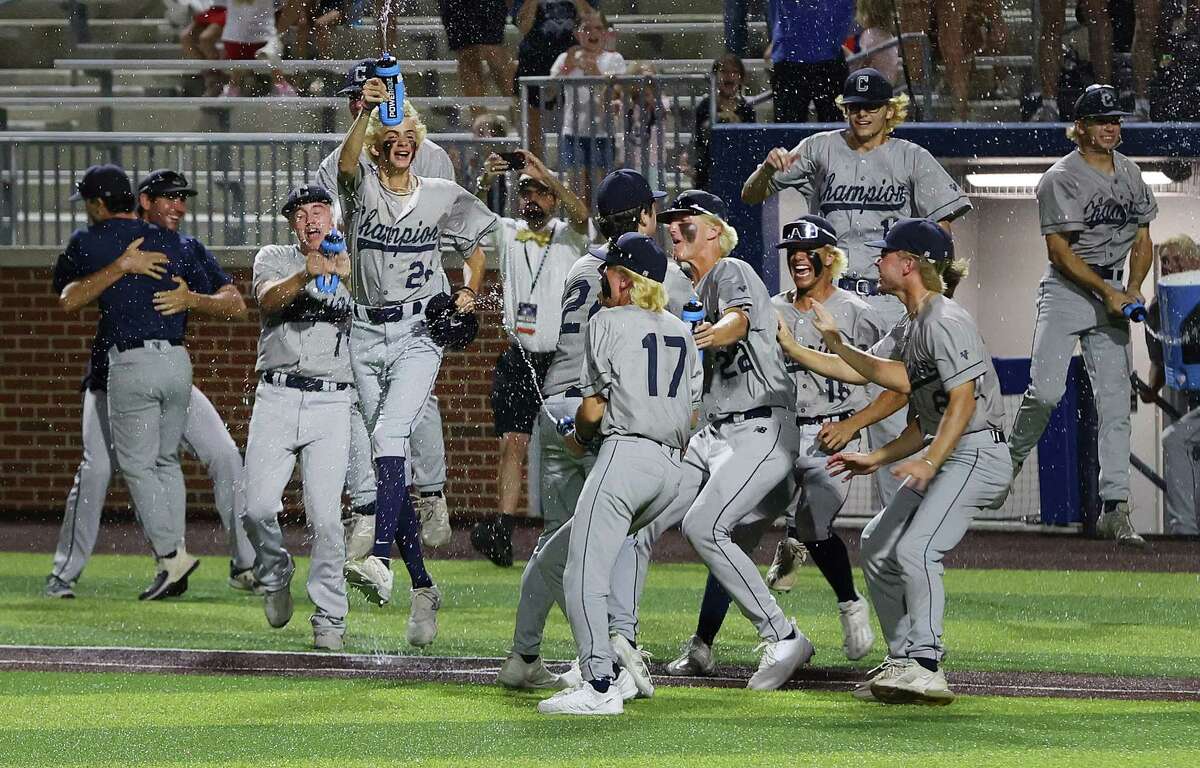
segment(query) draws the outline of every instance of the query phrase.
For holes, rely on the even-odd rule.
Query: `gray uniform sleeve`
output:
[[[599,395],[607,398],[612,382],[612,374],[609,360],[605,352],[605,346],[607,335],[606,323],[600,318],[595,318],[587,324],[585,335],[584,356],[580,381],[580,388],[583,396]]]
[[[257,297],[262,287],[270,283],[289,277],[297,271],[294,267],[289,265],[284,251],[279,246],[269,245],[261,248],[257,253],[254,260],[252,278],[252,294]]]
[[[689,333],[684,336],[686,340],[689,370],[689,382],[692,410],[696,411],[702,408],[704,370],[699,356],[699,352],[695,344],[693,336]]]
[[[485,236],[498,227],[498,217],[481,201],[465,189],[457,186],[456,195],[443,234],[450,240],[456,250],[465,256],[469,255]]]
[[[972,206],[962,189],[931,154],[923,148],[914,144],[909,159],[913,198],[913,215],[938,221],[956,218],[970,210]]]
[[[815,134],[801,141],[792,151],[796,158],[792,166],[785,171],[777,173],[769,180],[768,187],[770,193],[774,194],[785,188],[795,189],[806,197],[811,196],[815,189],[814,180],[818,164],[815,152],[815,143],[813,139],[819,134]]]
[[[985,348],[982,339],[974,329],[957,324],[943,318],[929,326],[927,340],[928,348],[934,359],[944,390],[948,392],[965,383],[983,376],[988,371]]]
[[[1131,215],[1139,226],[1146,226],[1157,217],[1158,210],[1156,199],[1151,188],[1145,182],[1141,175],[1140,170],[1135,167],[1132,174],[1134,185],[1135,198]]]
[[[1047,172],[1039,182],[1036,192],[1039,209],[1041,234],[1080,232],[1086,228],[1082,203],[1077,184],[1060,172]]]
[[[749,266],[732,257],[727,257],[718,263],[722,266],[717,276],[716,286],[718,301],[718,315],[723,316],[729,309],[736,308],[744,309],[753,320],[754,314],[754,298],[750,289],[751,283],[743,273],[743,269],[750,270]]]
[[[901,347],[900,341],[903,335],[903,323],[899,323],[891,329],[869,348],[868,352],[877,357],[895,360],[899,360]]]
[[[878,341],[885,337],[887,333],[887,329],[878,313],[870,304],[864,308],[860,308],[855,318],[854,324],[850,331],[850,342],[855,346],[861,349],[868,349],[874,347]]]
[[[422,143],[418,155],[420,159],[421,153],[428,152],[420,169],[424,172],[417,175],[444,179],[450,181],[456,181],[453,165],[446,150],[426,138]]]

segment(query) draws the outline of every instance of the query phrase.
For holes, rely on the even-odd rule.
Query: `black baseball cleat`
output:
[[[182,548],[168,556],[158,558],[157,563],[159,569],[152,584],[139,595],[139,600],[155,600],[182,595],[188,588],[187,578],[198,566],[200,561],[192,557]]]
[[[511,530],[498,519],[492,519],[479,522],[471,531],[470,538],[473,548],[499,567],[511,567],[513,563],[512,536]]]

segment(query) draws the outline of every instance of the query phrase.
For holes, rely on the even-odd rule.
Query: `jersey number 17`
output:
[[[661,341],[664,348],[677,350],[678,356],[667,390],[666,396],[672,398],[677,396],[684,369],[684,363],[687,351],[686,340],[680,336],[663,336]],[[648,394],[653,397],[660,397],[659,390],[658,374],[659,338],[655,333],[647,333],[642,340],[642,347],[647,351],[647,378]]]

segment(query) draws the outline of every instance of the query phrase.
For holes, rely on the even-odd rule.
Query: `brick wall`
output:
[[[72,316],[59,309],[50,290],[50,270],[45,268],[0,267],[0,517],[34,514],[59,515],[81,455],[81,396],[79,388],[98,314],[93,310]],[[468,351],[447,353],[437,385],[446,437],[448,472],[447,491],[452,510],[476,514],[495,510],[497,442],[493,436],[489,398],[492,365],[507,343],[501,328],[492,274],[482,304],[480,337]],[[235,442],[244,449],[253,397],[258,318],[252,301],[249,321],[224,323],[194,318],[189,324],[189,347],[194,368],[194,380],[226,420]],[[202,466],[190,457],[184,459],[190,513],[213,514],[211,486]],[[112,484],[105,514],[128,515],[128,495],[119,479]],[[230,270],[244,296],[248,294],[249,270]],[[298,509],[297,483],[291,484],[286,499],[290,515]]]

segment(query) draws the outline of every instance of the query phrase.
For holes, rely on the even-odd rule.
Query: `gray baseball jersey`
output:
[[[1143,181],[1139,167],[1124,155],[1114,152],[1115,175],[1107,176],[1089,165],[1076,150],[1060,159],[1042,176],[1037,187],[1037,194],[1042,234],[1061,233],[1074,236],[1072,244],[1072,251],[1087,264],[1108,267],[1120,267],[1128,254],[1139,227],[1148,225],[1157,215],[1157,203],[1149,186]]]
[[[784,367],[792,377],[796,388],[796,413],[802,417],[817,417],[858,411],[870,402],[866,387],[849,385],[817,375],[787,357]],[[887,332],[873,308],[858,296],[848,291],[835,288],[834,293],[823,302],[823,306],[834,316],[845,340],[857,347],[864,349],[871,348]],[[828,352],[819,332],[813,323],[813,312],[801,312],[793,305],[795,291],[787,291],[774,297],[771,302],[799,343],[811,349]]]
[[[345,282],[340,280],[335,294],[320,293],[316,288],[314,279],[309,279],[303,293],[277,315],[262,314],[256,371],[271,371],[348,384],[353,381],[347,338],[349,332],[351,301]],[[298,245],[267,245],[256,254],[253,268],[252,289],[256,296],[264,285],[292,276],[305,268],[306,260]]]
[[[413,177],[417,187],[411,195],[401,196],[385,188],[374,169],[360,166],[354,178],[341,186],[340,191],[349,235],[353,266],[353,298],[358,303],[375,306],[423,301],[443,291],[445,280],[440,247],[443,237],[462,255],[469,255],[487,234],[497,226],[498,219],[483,203],[457,184],[442,179]]]
[[[440,178],[450,181],[456,181],[453,165],[446,151],[432,140],[425,139],[420,146],[411,166],[411,172],[417,176],[429,178]],[[340,146],[324,158],[316,172],[314,182],[334,194],[335,200],[333,207],[334,221],[341,225],[342,208],[338,199],[337,170]],[[360,157],[360,166],[368,168],[372,165],[365,149]]]
[[[938,221],[956,218],[972,208],[963,190],[927,150],[907,140],[890,138],[877,148],[865,153],[857,152],[848,145],[842,129],[814,134],[802,140],[792,151],[796,158],[793,166],[771,178],[769,189],[773,193],[785,188],[794,188],[808,199],[810,212],[827,218],[838,233],[838,246],[847,252],[850,272],[874,278],[878,275],[874,263],[879,249],[865,247],[866,242],[883,238],[887,225],[901,217],[922,217]]]
[[[581,389],[584,396],[601,395],[608,401],[601,426],[602,434],[646,437],[668,446],[681,449],[686,445],[690,434],[691,415],[699,407],[703,388],[703,372],[689,327],[682,320],[663,311],[654,313],[632,305],[602,310],[587,324],[584,367],[581,374]]]
[[[561,393],[579,384],[581,367],[584,357],[584,334],[588,320],[600,310],[600,278],[599,270],[602,260],[588,253],[579,259],[566,277],[558,342],[553,360],[543,385],[543,395],[549,396]],[[667,311],[678,318],[694,291],[691,282],[674,261],[669,261],[667,274],[664,285],[668,293]]]
[[[706,385],[704,408],[706,418],[711,421],[764,406],[793,409],[795,400],[793,381],[786,371],[777,341],[778,320],[773,308],[770,295],[762,281],[747,263],[731,256],[719,260],[696,286],[696,292],[705,309],[707,322],[715,323],[731,308],[741,309],[750,320],[747,336],[730,347],[713,349],[705,357]]]
[[[1002,431],[1004,426],[1004,411],[997,375],[975,321],[965,309],[952,300],[940,295],[933,295],[915,318],[907,316],[871,349],[872,353],[904,362],[911,385],[910,403],[922,431],[928,438],[936,435],[946,408],[950,391],[966,382],[975,381],[975,410],[963,433],[967,434],[990,430]]]

